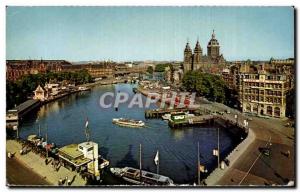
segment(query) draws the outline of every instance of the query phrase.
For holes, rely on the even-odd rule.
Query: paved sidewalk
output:
[[[72,180],[75,176],[75,178],[71,186],[83,186],[87,183],[86,182],[80,175],[65,168],[65,167],[61,166],[58,172],[53,169],[50,162],[48,165],[45,165],[45,161],[38,155],[32,152],[30,152],[25,155],[20,155],[19,152],[21,149],[21,144],[14,140],[7,140],[6,144],[6,148],[7,152],[15,153],[15,157],[13,158],[16,158],[25,165],[33,171],[39,175],[52,185],[58,185],[58,182],[61,177],[63,179],[67,177],[72,181]],[[26,175],[23,176],[26,177]],[[6,173],[9,174],[11,173]]]

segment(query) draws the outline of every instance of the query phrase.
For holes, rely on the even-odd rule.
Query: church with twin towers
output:
[[[189,43],[188,41],[184,50],[184,59],[183,64],[184,72],[199,70],[203,72],[216,73],[224,66],[226,62],[222,54],[220,54],[220,46],[215,34],[214,30],[213,30],[210,41],[208,42],[207,49],[207,55],[204,55],[202,49],[200,45],[199,40],[197,40],[193,53],[190,47]]]

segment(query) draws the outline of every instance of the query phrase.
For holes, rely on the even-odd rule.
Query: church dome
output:
[[[200,44],[198,40],[197,41],[194,51],[195,52],[200,52],[202,50]]]
[[[185,48],[184,52],[192,52],[191,47],[190,49],[189,43],[187,43]]]
[[[208,46],[219,46],[219,42],[218,41],[215,37],[215,34],[213,29],[212,37],[208,44]]]

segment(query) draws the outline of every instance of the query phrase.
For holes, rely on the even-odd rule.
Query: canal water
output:
[[[139,144],[142,144],[142,165],[145,170],[156,172],[156,167],[154,162],[154,158],[157,150],[159,150],[160,158],[160,162],[159,173],[170,177],[175,183],[182,184],[191,184],[195,182],[197,178],[197,142],[200,142],[201,163],[207,167],[208,173],[213,170],[217,163],[217,159],[213,154],[213,149],[217,147],[217,127],[201,127],[172,129],[168,127],[167,122],[157,119],[145,119],[144,114],[145,108],[140,108],[136,105],[131,108],[127,107],[128,103],[122,104],[117,111],[113,108],[104,109],[100,107],[99,102],[100,96],[109,91],[114,93],[123,92],[128,92],[131,98],[134,94],[132,90],[133,84],[115,84],[117,85],[100,86],[94,87],[92,91],[71,95],[43,106],[35,113],[30,114],[22,124],[20,128],[20,136],[25,139],[29,134],[38,134],[38,124],[40,124],[42,136],[48,131],[48,140],[55,143],[59,146],[63,146],[68,144],[84,142],[86,140],[84,131],[86,118],[88,117],[91,136],[91,140],[99,144],[99,153],[110,161],[110,165],[118,167],[131,166],[137,168],[139,167]],[[223,156],[229,153],[237,144],[229,133],[225,129],[220,129],[219,133],[220,137],[220,149]],[[121,117],[143,120],[148,127],[140,128],[132,128],[120,127],[112,123],[112,118],[118,118]],[[153,109],[157,107],[154,103],[148,107]],[[111,181],[106,181],[108,185]]]

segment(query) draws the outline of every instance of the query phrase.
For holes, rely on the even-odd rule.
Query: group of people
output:
[[[9,159],[13,158],[15,154],[10,152],[7,153],[9,154],[7,154]]]
[[[60,178],[58,182],[58,185],[61,186],[65,185],[66,186],[70,186],[73,182],[75,180],[76,174],[71,181],[68,177],[67,175],[64,179]]]

